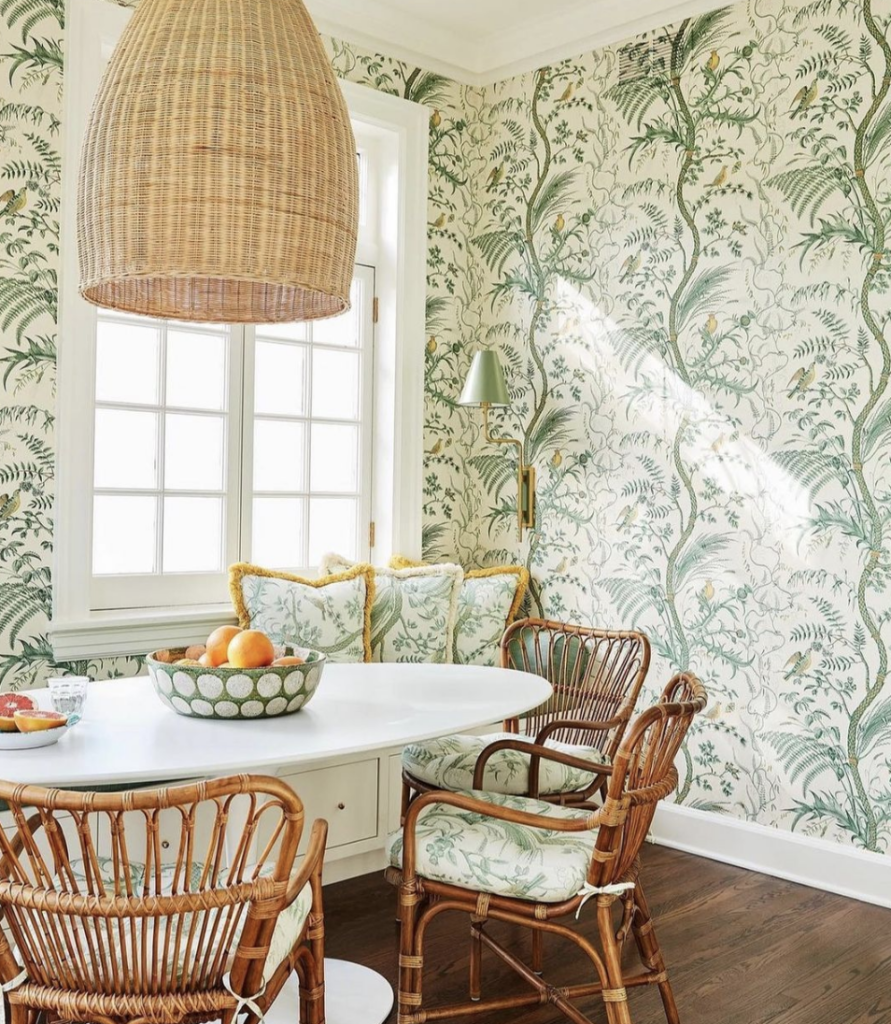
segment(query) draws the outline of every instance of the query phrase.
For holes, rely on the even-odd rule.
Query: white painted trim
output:
[[[236,617],[230,604],[174,609],[128,609],[121,612],[96,612],[84,619],[61,622],[53,621],[49,630],[55,657],[60,660],[91,660],[96,658],[141,655],[166,647],[185,646],[204,641],[211,631],[220,625],[236,623]]]
[[[88,600],[85,580],[89,580],[91,546],[81,540],[92,536],[92,504],[82,499],[82,490],[92,487],[92,449],[92,418],[78,413],[86,405],[92,408],[94,359],[84,359],[78,337],[95,337],[96,309],[81,299],[77,286],[79,276],[76,218],[77,173],[70,170],[79,166],[81,143],[88,116],[111,48],[133,12],[100,0],[76,0],[76,10],[69,9],[65,37],[65,69],[69,69],[72,54],[85,58],[77,74],[65,74],[62,137],[63,171],[61,186],[60,305],[57,381],[56,479],[54,508],[53,617],[69,619],[83,611],[78,605]]]
[[[891,857],[730,817],[664,802],[658,807],[652,829],[652,837],[657,844],[891,909]]]
[[[392,480],[380,480],[381,466],[376,467],[374,522],[378,523],[377,542],[371,558],[377,563],[396,553],[408,553],[408,558],[421,556],[423,470],[424,377],[423,348],[425,342],[428,167],[428,109],[422,105],[350,82],[340,81],[353,120],[380,131],[377,172],[382,176],[380,220],[381,253],[377,263],[376,291],[380,301],[380,318],[375,331],[376,386],[375,443],[392,451]]]
[[[479,33],[472,25],[461,31],[395,7],[382,0],[309,0],[307,5],[320,31],[373,52],[378,52],[447,76],[468,86],[485,86],[634,37],[645,31],[664,27],[727,5],[725,0],[637,0],[627,5],[610,0],[579,0],[575,4],[543,5],[540,15],[500,27],[497,32]]]

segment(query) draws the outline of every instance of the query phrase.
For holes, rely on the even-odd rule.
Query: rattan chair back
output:
[[[0,833],[0,907],[9,936],[0,935],[0,978],[7,983],[21,971],[9,947],[13,942],[28,977],[26,1004],[74,1019],[120,1019],[129,1015],[158,1020],[215,1014],[233,1003],[222,982],[227,971],[233,991],[250,995],[261,990],[264,964],[295,861],[304,815],[301,801],[289,786],[272,777],[241,776],[177,787],[113,793],[78,793],[0,782],[0,798],[7,803],[15,828]]]
[[[679,673],[668,682],[658,703],[641,713],[631,725],[613,761],[613,767],[603,808],[592,868],[591,882],[596,885],[607,885],[628,875],[636,860],[650,828],[658,802],[673,792],[679,782],[675,761],[695,715],[704,710],[707,702],[706,690],[695,676],[689,673]]]
[[[516,730],[538,738],[539,742],[549,739],[567,743],[592,745],[611,758],[618,747],[643,685],[650,664],[650,644],[645,634],[634,631],[611,631],[531,618],[516,621],[506,630],[501,643],[502,666],[541,675],[551,683],[554,692],[547,702],[513,724]],[[571,723],[608,722],[616,719],[621,721],[601,730],[593,731]]]

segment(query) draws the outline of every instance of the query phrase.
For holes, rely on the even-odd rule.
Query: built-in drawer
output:
[[[305,772],[284,774],[280,777],[295,790],[303,802],[306,816],[300,852],[305,850],[313,821],[319,817],[329,822],[328,845],[329,849],[375,838],[378,834],[379,762],[377,758]]]

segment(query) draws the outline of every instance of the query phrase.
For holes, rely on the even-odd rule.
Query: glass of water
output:
[[[68,716],[68,726],[73,725],[80,721],[87,695],[87,689],[91,678],[83,676],[65,676],[48,680],[48,684],[53,710]]]

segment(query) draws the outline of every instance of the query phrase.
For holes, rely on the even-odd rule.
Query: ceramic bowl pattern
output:
[[[304,659],[303,665],[271,666],[256,669],[216,668],[175,664],[184,654],[184,649],[159,650],[149,655],[146,660],[153,686],[159,698],[180,715],[197,718],[239,720],[277,717],[298,712],[310,702],[319,684],[325,663],[325,655],[320,652],[296,647],[276,648],[276,658],[286,655],[295,655]]]

